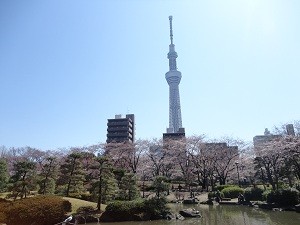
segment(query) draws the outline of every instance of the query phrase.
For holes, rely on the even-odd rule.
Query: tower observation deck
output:
[[[177,70],[177,66],[176,59],[178,56],[175,50],[175,46],[173,43],[173,35],[172,20],[172,16],[169,16],[170,28],[170,38],[171,42],[169,46],[169,52],[167,56],[169,60],[169,70],[165,75],[165,77],[169,86],[169,128],[167,128],[167,133],[179,133],[183,132],[184,134],[184,129],[182,128],[182,124],[181,109],[180,102],[179,85],[182,76],[180,71]]]

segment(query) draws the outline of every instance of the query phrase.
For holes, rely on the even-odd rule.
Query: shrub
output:
[[[147,186],[149,185],[145,186],[147,185],[144,186],[144,191],[149,192],[150,191],[154,191],[155,189],[155,187],[151,185],[152,186]],[[141,188],[143,188],[142,186]]]
[[[167,206],[167,200],[164,198],[151,198],[153,199],[145,200],[144,203],[144,211],[148,214],[150,218],[155,219],[157,219],[162,216],[166,216],[169,211],[169,209]]]
[[[106,210],[101,216],[100,220],[104,222],[125,221],[144,220],[148,220],[159,219],[166,215],[168,211],[168,209],[166,205],[167,203],[166,199],[162,198],[158,199],[159,198],[151,198],[153,199],[143,200],[142,199],[131,201],[116,201],[111,203],[107,205]]]
[[[216,192],[217,194],[216,190],[215,192],[209,192],[208,195],[208,199],[211,199],[217,197]],[[224,195],[221,191],[220,194],[221,198],[224,198]]]
[[[138,200],[134,200],[132,201],[116,201],[111,203],[107,205],[106,210],[106,211],[117,212],[135,213],[140,213],[142,210],[144,206],[144,201]]]
[[[94,212],[95,210],[93,206],[81,206],[83,207],[79,207],[76,211],[76,213],[81,214],[88,214]]]
[[[87,201],[93,201],[94,200],[92,194],[88,193],[82,193],[80,199]]]
[[[244,194],[245,200],[248,201],[259,201],[263,200],[263,190],[261,188],[255,187],[257,188],[251,187],[253,188],[246,188]]]
[[[268,189],[266,190],[262,193],[262,199],[263,201],[267,201],[267,197],[272,191],[273,190]]]
[[[300,191],[300,182],[296,182],[293,186],[293,188],[298,189],[296,190]]]
[[[8,225],[42,225],[52,225],[62,221],[66,214],[71,208],[69,202],[59,197],[51,196],[40,196],[18,200],[9,203],[5,202],[0,202],[0,211],[2,214],[0,218],[4,218],[2,222]]]
[[[226,198],[236,198],[240,195],[238,194],[243,194],[244,192],[245,191],[241,188],[236,186],[231,186],[233,187],[228,187],[224,188],[221,192],[224,196]]]
[[[215,187],[215,191],[219,190],[220,192],[224,189],[230,187],[239,187],[235,185],[231,185],[227,184],[228,185],[220,185]]]
[[[280,206],[292,206],[296,205],[300,203],[299,195],[299,191],[293,188],[290,188],[286,189],[280,189],[275,191],[271,191],[267,196],[267,202],[270,203],[274,203],[279,205]]]

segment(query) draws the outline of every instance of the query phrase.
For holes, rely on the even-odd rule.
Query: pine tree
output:
[[[94,177],[94,181],[92,184],[91,192],[95,195],[97,196],[97,209],[100,210],[100,207],[102,203],[106,203],[107,200],[112,200],[110,199],[114,198],[117,187],[116,181],[112,172],[112,168],[107,158],[102,156],[100,156],[95,158],[95,162],[93,166],[90,167],[93,171]]]
[[[128,200],[130,201],[135,199],[139,197],[139,191],[137,185],[136,178],[135,174],[131,173],[128,173],[124,175],[121,181],[120,188],[119,198],[123,200]]]
[[[7,165],[6,161],[4,159],[0,159],[0,192],[4,192],[6,189],[7,184],[8,180],[8,176]]]
[[[71,193],[76,194],[80,194],[84,189],[84,188],[83,184],[85,175],[83,170],[81,160],[80,162],[81,154],[79,153],[70,153],[72,154],[68,155],[65,161],[61,166],[60,169],[61,173],[58,184],[66,185],[65,186],[65,193],[67,197]]]
[[[40,178],[39,185],[40,186],[39,193],[44,194],[42,195],[49,194],[53,194],[55,190],[55,180],[57,176],[57,168],[56,159],[53,157],[49,157],[45,160],[47,161],[42,165],[41,172],[39,175]]]
[[[19,161],[21,162],[16,162],[13,166],[13,170],[14,174],[11,176],[10,181],[12,184],[10,191],[12,191],[15,200],[19,195],[22,200],[23,197],[26,198],[28,193],[32,190],[34,190],[36,186],[35,167],[36,167],[35,163],[28,161]]]

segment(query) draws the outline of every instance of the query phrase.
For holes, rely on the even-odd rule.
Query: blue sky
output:
[[[300,45],[299,18],[300,2],[296,0],[216,0],[212,1],[140,0],[43,0],[1,0],[0,6],[0,144],[9,147],[30,146],[46,150],[61,147],[88,145],[106,141],[106,120],[117,114],[135,113],[136,117],[136,130],[137,138],[160,138],[168,125],[168,87],[165,77],[168,67],[169,23],[168,16],[173,14],[174,41],[178,55],[177,65],[182,74],[180,89],[183,125],[188,136],[195,134],[205,134],[214,139],[225,135],[242,138],[248,141],[255,135],[263,133],[264,128],[299,119],[300,111],[299,99]]]

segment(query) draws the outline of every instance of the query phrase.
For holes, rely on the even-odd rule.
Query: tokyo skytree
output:
[[[179,132],[179,128],[182,128],[181,108],[180,104],[179,85],[182,75],[181,77],[181,72],[177,70],[176,59],[178,56],[175,50],[175,46],[173,43],[173,37],[172,20],[172,16],[169,16],[170,28],[170,38],[171,42],[169,46],[169,52],[167,56],[168,56],[169,62],[169,70],[165,75],[165,77],[168,83],[169,87],[169,128],[167,129],[167,133],[175,133]]]

